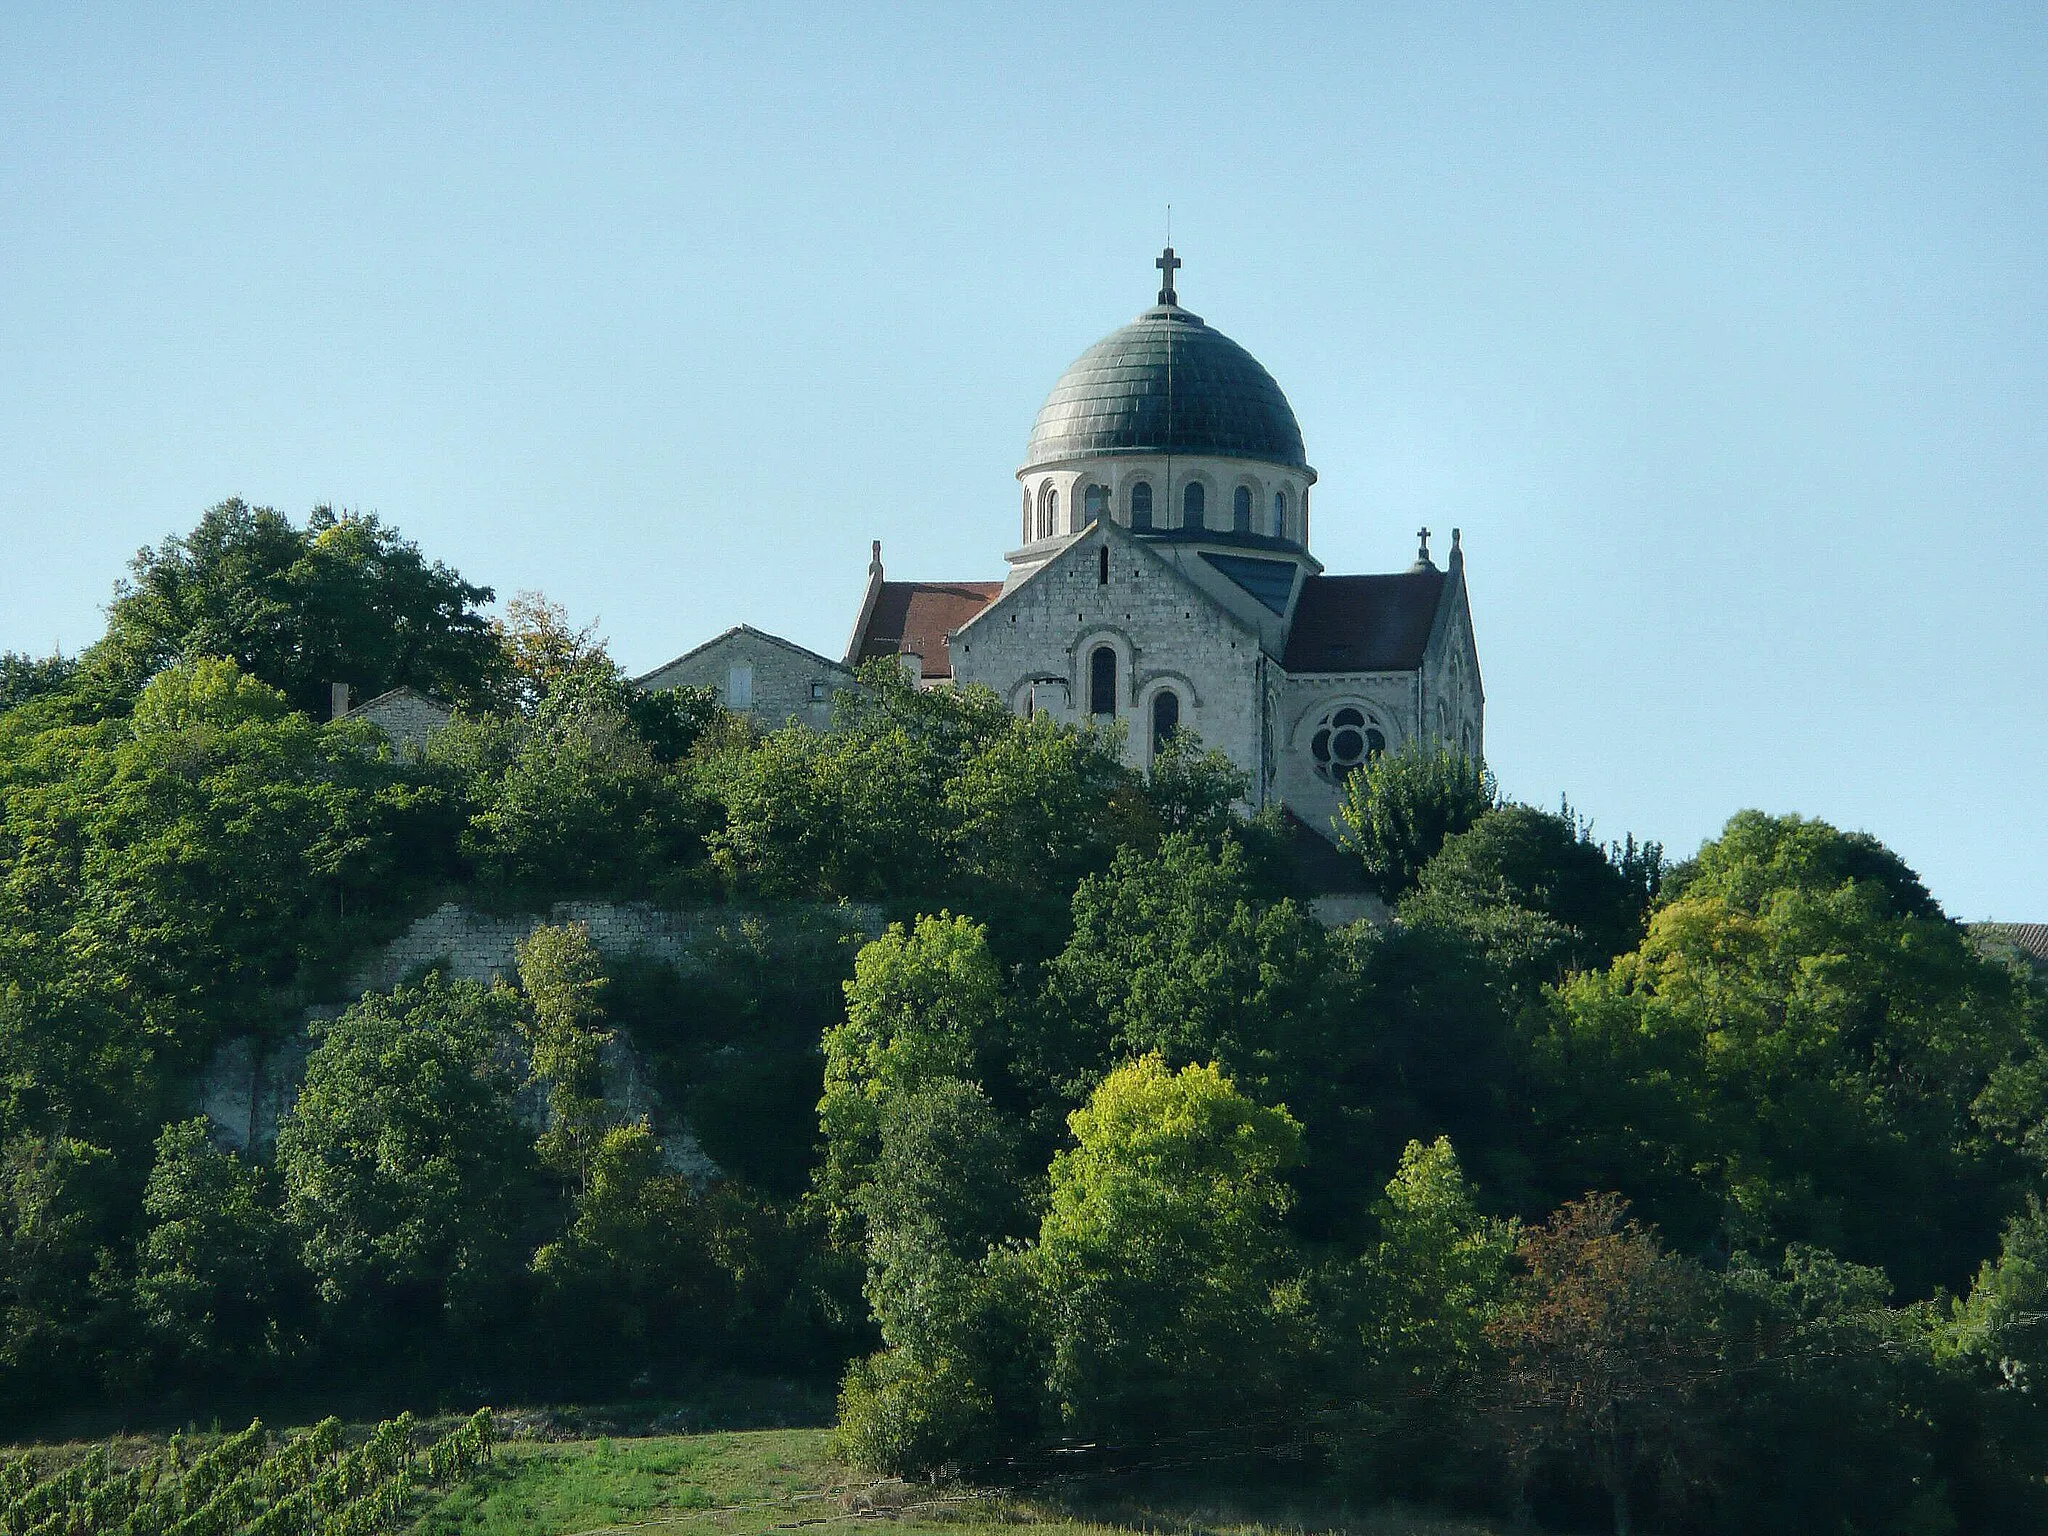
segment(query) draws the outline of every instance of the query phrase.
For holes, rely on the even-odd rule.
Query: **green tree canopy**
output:
[[[230,657],[246,672],[283,692],[295,708],[324,717],[331,683],[349,682],[360,700],[404,684],[456,702],[472,703],[495,696],[505,672],[504,652],[480,605],[492,600],[491,589],[470,584],[375,517],[318,507],[302,529],[274,510],[231,499],[208,510],[194,529],[137,554],[109,612],[109,627],[94,657],[134,687],[174,660],[206,656]]]
[[[1639,1192],[1666,1224],[1695,1241],[1769,1233],[1825,1245],[1855,1262],[1881,1264],[1909,1295],[1960,1282],[1991,1242],[2028,1166],[1999,1124],[1984,1118],[1990,1090],[2039,1057],[2038,1026],[2019,978],[1976,952],[1961,929],[1928,909],[1916,878],[1884,850],[1818,823],[1746,813],[1701,852],[1689,877],[1653,917],[1642,947],[1604,972],[1577,976],[1560,992],[1538,1044],[1543,1116],[1558,1130],[1561,1178]]]
[[[1409,742],[1397,751],[1376,755],[1345,779],[1337,818],[1340,845],[1360,858],[1368,881],[1388,900],[1397,900],[1414,886],[1422,869],[1448,839],[1472,826],[1497,801],[1497,785],[1481,762],[1441,746]]]
[[[518,1266],[516,1221],[533,1169],[532,1145],[511,1111],[517,1076],[506,1049],[519,1008],[514,993],[430,974],[419,986],[365,997],[332,1023],[321,1026],[296,1108],[279,1131],[278,1160],[303,1257],[325,1303],[351,1321],[370,1320],[406,1333],[433,1328],[445,1311],[462,1320],[486,1316]]]
[[[1070,1122],[1075,1145],[1053,1159],[1048,1207],[1028,1266],[1038,1289],[1050,1356],[1049,1390],[1068,1431],[1139,1438],[1247,1417],[1282,1406],[1297,1388],[1300,1337],[1297,1259],[1283,1218],[1291,1196],[1284,1176],[1302,1157],[1302,1129],[1284,1109],[1263,1107],[1242,1094],[1213,1063],[1174,1070],[1149,1055],[1111,1072]]]

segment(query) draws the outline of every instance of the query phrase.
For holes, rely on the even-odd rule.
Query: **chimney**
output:
[[[330,684],[330,719],[339,720],[347,714],[350,708],[351,684],[338,682]]]

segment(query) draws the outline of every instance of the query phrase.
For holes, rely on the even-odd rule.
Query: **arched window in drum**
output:
[[[1252,507],[1253,499],[1251,489],[1241,486],[1235,490],[1233,505],[1233,530],[1239,533],[1251,533]]]
[[[1288,498],[1285,490],[1275,491],[1272,507],[1272,537],[1284,539],[1287,535],[1287,526]]]
[[[1131,527],[1137,530],[1150,530],[1153,525],[1153,492],[1149,482],[1141,480],[1131,487],[1130,495]]]
[[[1109,509],[1109,492],[1108,487],[1093,483],[1086,488],[1084,496],[1084,525],[1091,525],[1106,517]]]
[[[1183,523],[1184,528],[1197,529],[1203,527],[1205,522],[1205,488],[1198,482],[1191,482],[1184,488]]]

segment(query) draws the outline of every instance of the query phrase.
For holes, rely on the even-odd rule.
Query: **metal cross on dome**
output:
[[[1176,255],[1173,248],[1169,243],[1160,257],[1155,260],[1155,266],[1163,274],[1157,302],[1161,305],[1178,305],[1172,274],[1184,264]]]

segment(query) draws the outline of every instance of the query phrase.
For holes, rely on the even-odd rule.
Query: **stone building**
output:
[[[832,695],[852,682],[852,669],[793,643],[743,623],[632,681],[643,690],[663,690],[689,686],[713,688],[725,708],[750,715],[772,730],[796,719],[821,731],[830,724]]]
[[[902,582],[885,580],[878,544],[842,668],[758,632],[736,630],[641,680],[644,686],[673,686],[699,655],[714,674],[740,634],[811,658],[810,684],[830,693],[859,661],[898,655],[924,685],[986,684],[1018,712],[1068,722],[1122,725],[1129,760],[1142,767],[1179,731],[1225,753],[1249,775],[1254,806],[1278,802],[1328,836],[1344,777],[1371,756],[1411,741],[1440,742],[1476,756],[1483,752],[1483,691],[1457,530],[1441,567],[1431,557],[1426,529],[1413,565],[1389,574],[1329,575],[1310,551],[1313,470],[1294,414],[1278,384],[1247,351],[1178,303],[1173,274],[1181,264],[1169,246],[1156,263],[1163,277],[1156,304],[1082,353],[1058,381],[1039,412],[1019,471],[1018,534],[1002,581]],[[742,705],[776,723],[781,702]]]
[[[445,703],[405,685],[351,707],[348,684],[336,684],[332,685],[333,719],[366,721],[380,729],[399,755],[416,757],[424,752],[430,736],[450,721],[453,712]]]

